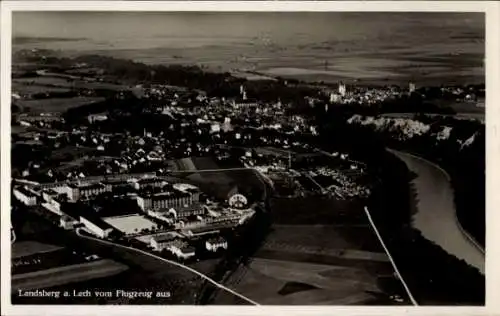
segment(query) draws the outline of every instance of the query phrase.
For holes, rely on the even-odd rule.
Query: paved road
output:
[[[421,231],[424,237],[436,243],[449,253],[465,261],[479,270],[484,276],[485,272],[485,262],[484,249],[471,238],[462,228],[456,216],[454,201],[454,193],[450,184],[448,174],[438,166],[422,158],[406,153],[394,150],[389,150],[394,154],[404,161],[412,172],[417,173],[417,178],[412,181],[417,193],[417,212],[413,217],[413,223],[414,227]]]
[[[77,231],[77,235],[83,238],[106,244],[131,250],[154,258],[162,261],[168,264],[174,265],[197,275],[211,283],[217,287],[230,293],[248,302],[253,305],[259,305],[259,304],[244,296],[228,288],[196,270],[175,261],[173,261],[163,258],[142,250],[118,244],[108,241],[84,235],[81,234],[79,228]]]

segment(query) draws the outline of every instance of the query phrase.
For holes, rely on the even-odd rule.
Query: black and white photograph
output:
[[[2,152],[8,136],[10,161],[8,166],[10,187],[3,187],[2,222],[10,216],[10,241],[1,253],[10,252],[10,293],[3,293],[13,306],[118,305],[403,306],[486,306],[486,63],[486,12],[335,12],[168,11],[20,10],[11,12],[9,85],[10,119],[1,117],[11,133],[2,136]]]

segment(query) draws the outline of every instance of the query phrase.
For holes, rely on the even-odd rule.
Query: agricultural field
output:
[[[271,204],[273,220],[276,224],[298,225],[317,225],[340,224],[344,225],[363,224],[367,224],[366,218],[360,201],[351,201],[339,200],[329,197],[305,197],[303,198],[272,198],[270,202]]]
[[[21,95],[29,95],[41,93],[58,93],[67,92],[71,91],[71,89],[66,87],[56,87],[34,84],[16,83],[16,81],[13,81],[12,86],[12,91],[13,93],[17,93]]]
[[[92,262],[79,264],[59,267],[27,273],[12,275],[12,291],[16,291],[20,289],[26,290],[31,289],[39,289],[51,287],[74,282],[84,281],[90,279],[104,277],[119,273],[127,269],[127,266],[110,260],[100,260]]]
[[[384,295],[378,287],[377,276],[367,272],[360,268],[321,264],[288,261],[256,258],[247,266],[242,266],[227,283],[227,285],[242,294],[263,305],[362,305]],[[223,292],[219,292],[215,300],[215,304],[235,304],[235,298]]]
[[[16,242],[12,244],[11,251],[11,259],[14,259],[31,255],[43,253],[50,252],[62,249],[62,247],[55,245],[47,244],[36,241],[31,240],[22,241]]]
[[[225,284],[242,294],[261,304],[268,305],[279,305],[283,304],[298,305],[320,304],[331,305],[362,305],[399,304],[390,299],[391,295],[398,294],[404,297],[400,283],[394,277],[394,269],[364,214],[361,203],[356,201],[341,201],[331,198],[306,197],[302,198],[271,198],[271,214],[273,221],[270,232],[261,246],[246,265],[242,264],[229,278]],[[221,292],[215,298],[215,304],[235,304],[234,299]]]
[[[283,250],[287,249],[291,252],[321,253],[323,254],[328,253],[331,255],[340,256],[345,255],[345,252],[353,251],[372,253],[374,258],[380,258],[379,254],[384,252],[369,225],[344,225],[340,224],[322,225],[285,225],[275,224],[261,249],[278,250]],[[387,260],[385,254],[383,254],[383,261]]]
[[[72,78],[59,77],[47,76],[39,76],[41,77],[23,78],[17,78],[13,79],[13,84],[20,85],[29,85],[42,86],[54,88],[65,88],[86,89],[90,89],[115,90],[113,91],[127,90],[130,88],[124,85],[116,84],[105,82],[89,81]]]
[[[25,100],[20,100],[16,101],[17,105],[23,108],[29,108],[31,113],[54,112],[63,112],[71,108],[73,108],[88,104],[101,102],[106,99],[102,97],[76,97],[74,98],[53,98],[47,99]]]

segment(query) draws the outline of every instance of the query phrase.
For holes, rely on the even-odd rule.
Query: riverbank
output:
[[[463,260],[480,271],[483,276],[485,273],[485,265],[484,250],[461,226],[457,218],[455,209],[453,192],[448,174],[438,166],[422,158],[406,153],[394,150],[389,151],[396,155],[399,159],[403,160],[411,172],[415,173],[417,176],[411,183],[417,192],[416,207],[417,212],[412,216],[412,225],[421,232],[425,238],[435,243],[451,255]]]

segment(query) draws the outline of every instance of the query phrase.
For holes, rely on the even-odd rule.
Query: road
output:
[[[365,205],[364,210],[366,215],[370,223],[370,224],[374,231],[390,261],[396,274],[401,282],[405,291],[406,291],[407,295],[411,302],[414,306],[418,306],[418,304],[411,292],[404,279],[400,273],[394,260],[384,242],[375,224],[367,207]]]
[[[394,150],[388,150],[406,163],[410,171],[414,172],[417,176],[412,182],[417,194],[417,212],[413,217],[412,225],[422,233],[424,237],[434,242],[450,254],[465,261],[479,270],[484,276],[485,272],[485,259],[484,250],[461,226],[456,216],[454,201],[454,193],[450,183],[449,175],[437,165],[420,157]]]
[[[219,283],[205,275],[196,270],[175,261],[173,261],[163,258],[142,250],[122,245],[108,241],[88,236],[81,234],[80,230],[79,228],[76,232],[78,236],[87,239],[94,241],[130,250],[149,256],[162,261],[168,264],[173,265],[186,270],[197,275],[203,279],[209,282],[219,288],[236,296],[253,305],[259,305],[259,304],[250,299]]]

